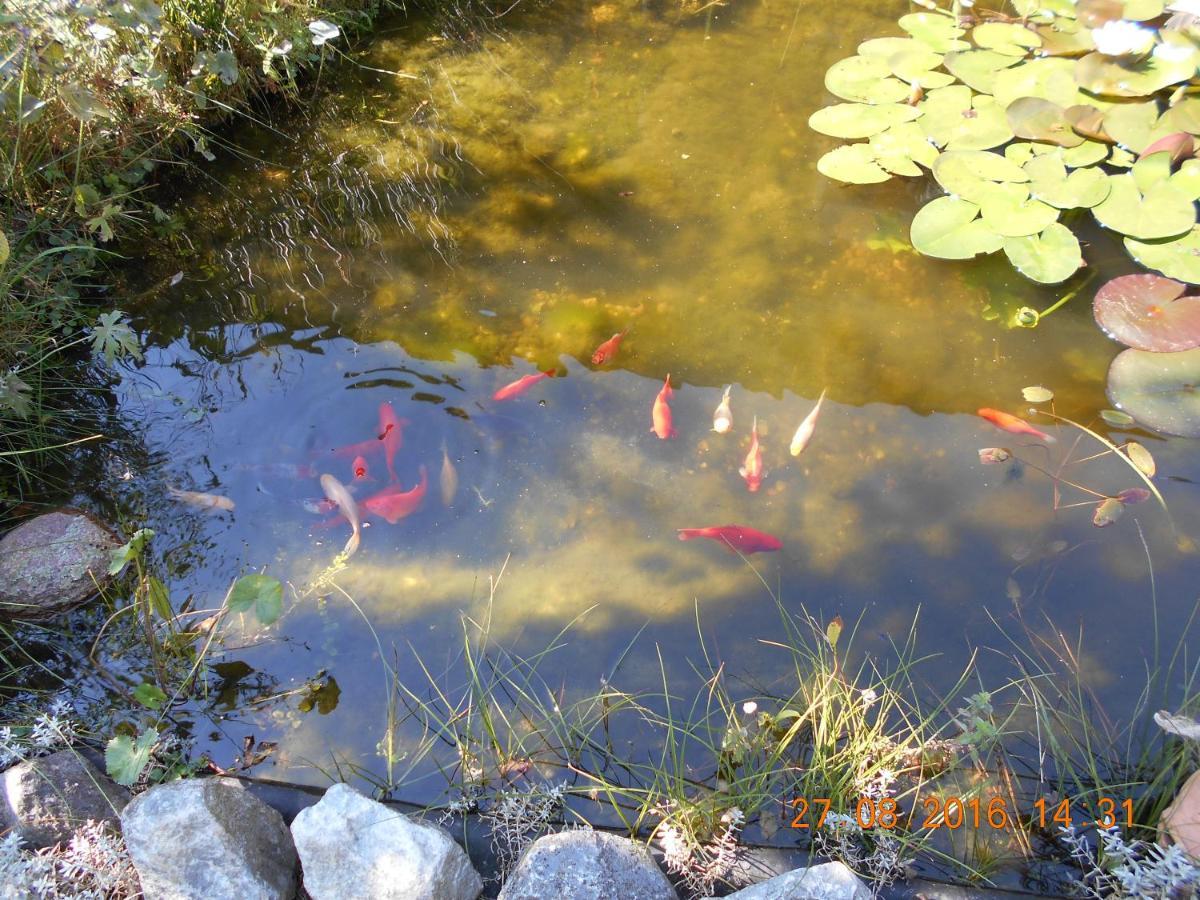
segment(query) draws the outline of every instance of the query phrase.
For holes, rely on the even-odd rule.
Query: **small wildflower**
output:
[[[742,704],[742,711],[744,715],[749,716],[754,714],[758,708],[758,704],[753,701],[748,701]]]
[[[878,694],[873,688],[868,688],[860,691],[860,697],[865,707],[869,707],[875,703],[878,699]]]

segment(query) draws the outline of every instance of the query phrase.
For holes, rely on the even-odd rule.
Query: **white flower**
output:
[[[1103,55],[1114,56],[1141,54],[1150,50],[1154,43],[1155,31],[1137,23],[1124,20],[1112,20],[1098,28],[1092,29],[1092,37],[1098,52]]]
[[[293,48],[293,43],[289,40],[285,39],[278,45],[271,48],[270,53],[274,56],[286,56]],[[172,284],[178,283],[175,278],[182,280],[183,273],[181,272],[173,277]]]
[[[313,46],[321,46],[327,42],[337,38],[340,34],[340,29],[337,25],[322,19],[317,19],[308,23],[309,30],[313,36]]]
[[[878,700],[878,694],[874,689],[870,688],[861,691],[860,696],[864,705],[868,707],[870,706]]]
[[[748,701],[742,704],[742,710],[743,714],[749,716],[754,714],[758,708],[757,703],[753,701]]]

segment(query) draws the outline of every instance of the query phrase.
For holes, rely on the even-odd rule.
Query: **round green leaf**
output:
[[[1103,128],[1106,133],[1121,146],[1135,153],[1140,153],[1152,140],[1156,125],[1159,119],[1159,108],[1155,101],[1152,100],[1140,103],[1124,103],[1115,105],[1104,114]]]
[[[996,100],[1003,108],[1022,97],[1036,97],[1050,101],[1065,108],[1087,100],[1081,93],[1075,79],[1075,64],[1072,60],[1060,58],[1043,58],[1025,62],[1018,66],[997,73],[993,94]]]
[[[880,183],[888,180],[892,176],[876,163],[873,153],[868,144],[854,144],[836,148],[823,155],[817,162],[817,170],[827,177],[840,181],[856,184]]]
[[[1054,395],[1052,391],[1039,384],[1034,386],[1028,386],[1022,389],[1022,395],[1024,400],[1031,403],[1041,403],[1048,402],[1053,399]]]
[[[1106,144],[1091,140],[1087,140],[1082,144],[1076,147],[1063,149],[1062,157],[1064,164],[1070,168],[1078,168],[1090,166],[1103,160],[1109,155],[1109,149]]]
[[[1015,184],[990,184],[981,192],[978,203],[983,221],[991,231],[1004,237],[1017,237],[1039,234],[1057,220],[1060,211],[1047,204],[1031,198],[1028,186]]]
[[[1076,272],[1082,264],[1082,255],[1078,241],[1070,230],[1060,223],[1054,222],[1038,235],[1004,239],[1003,250],[1015,269],[1026,277],[1043,284],[1054,284],[1064,281]]]
[[[985,192],[987,185],[997,182],[1009,182],[1020,183],[1029,181],[1029,173],[1000,154],[983,151],[947,151],[938,157],[932,168],[935,179],[950,194],[974,202]]]
[[[1200,98],[1192,97],[1185,97],[1163,113],[1159,121],[1160,127],[1168,132],[1184,131],[1196,135],[1200,135]]]
[[[1019,58],[1027,56],[1030,50],[1041,46],[1041,38],[1033,31],[1019,24],[989,22],[976,26],[971,33],[971,37],[977,47],[993,51],[1003,55]]]
[[[1164,88],[1189,78],[1196,72],[1196,54],[1183,58],[1168,58],[1154,55],[1134,63],[1092,52],[1075,62],[1075,78],[1078,86],[1094,94],[1121,97],[1147,97]]]
[[[1188,159],[1182,163],[1178,171],[1171,175],[1169,182],[1176,191],[1194,200],[1200,199],[1200,160],[1194,159]]]
[[[1171,240],[1147,242],[1127,237],[1124,241],[1127,250],[1136,261],[1145,267],[1157,270],[1170,278],[1194,284],[1200,284],[1200,227],[1196,227],[1182,236]]]
[[[1110,192],[1107,198],[1092,209],[1094,217],[1104,226],[1125,235],[1145,240],[1174,237],[1189,231],[1196,222],[1196,211],[1192,200],[1167,181],[1153,185],[1145,195],[1140,192],[1131,174],[1109,176]]]
[[[905,38],[897,37],[882,37],[866,40],[858,45],[857,52],[859,56],[874,56],[885,60],[899,53],[915,49],[928,51],[927,45],[910,37]]]
[[[1162,15],[1165,7],[1163,0],[1125,0],[1121,18],[1131,21],[1148,21]]]
[[[885,60],[875,57],[856,56],[838,61],[825,74],[825,86],[830,92],[845,100],[871,104],[886,103],[898,103],[907,99],[911,90],[910,86],[892,76]]]
[[[923,114],[919,125],[936,144],[949,150],[985,150],[1008,142],[1013,136],[1002,108],[986,95],[973,95],[969,87],[956,85],[931,91],[917,107]]]
[[[911,176],[918,176],[924,174],[917,164],[928,168],[932,166],[939,156],[938,151],[928,140],[922,130],[915,123],[905,122],[893,126],[883,133],[871,137],[869,145],[876,162],[884,169],[895,174]]]
[[[1048,57],[1071,57],[1078,56],[1095,49],[1095,45],[1090,29],[1081,27],[1075,22],[1060,20],[1050,24],[1039,25],[1035,30],[1043,42],[1039,51],[1040,55]]]
[[[1081,168],[1068,175],[1060,152],[1037,156],[1027,162],[1023,168],[1030,178],[1030,194],[1036,199],[1060,209],[1089,208],[1097,205],[1106,198],[1110,190],[1109,178],[1102,171],[1092,168]]]
[[[1073,147],[1082,144],[1086,138],[1074,131],[1064,115],[1064,108],[1047,100],[1035,97],[1024,97],[1016,100],[1007,109],[1006,114],[1010,128],[1017,137],[1054,144],[1065,147]]]
[[[917,48],[904,50],[887,57],[886,62],[893,75],[912,85],[918,85],[925,89],[944,87],[954,83],[954,77],[943,72],[932,71],[942,64],[943,56],[934,52],[919,44]]]
[[[282,611],[282,586],[278,579],[264,574],[252,574],[240,578],[234,583],[228,598],[228,608],[233,612],[245,612],[253,608],[256,616],[261,624],[270,625],[278,619]]]
[[[967,259],[979,254],[993,252],[1001,247],[1003,239],[988,228],[978,216],[979,207],[966,201],[952,197],[940,197],[923,206],[913,219],[910,235],[914,247],[924,255],[946,259]]]
[[[872,105],[857,103],[842,103],[819,109],[810,116],[808,123],[810,128],[823,134],[844,139],[864,138],[881,133],[894,124],[911,121],[922,114],[914,107],[904,104],[886,104]]]
[[[990,50],[974,49],[954,52],[946,54],[943,60],[944,67],[966,85],[981,93],[992,94],[998,73],[1002,70],[1015,65],[1021,60],[1008,56]]]
[[[964,29],[958,27],[953,17],[948,13],[939,10],[908,14],[899,19],[899,26],[917,40],[923,43],[936,52],[943,53],[956,50],[967,49],[970,45],[965,41],[959,39],[964,33]]]
[[[1144,426],[1160,432],[1188,437],[1200,437],[1200,348],[1174,353],[1154,353],[1133,349],[1122,351],[1113,362],[1108,373],[1108,395],[1115,406],[1131,415]]]
[[[1129,414],[1116,410],[1106,410],[1100,412],[1101,417],[1105,422],[1114,427],[1126,427],[1134,424],[1135,420]]]

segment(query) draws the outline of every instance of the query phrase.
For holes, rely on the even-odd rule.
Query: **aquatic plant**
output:
[[[1017,270],[1034,281],[1050,284],[1070,278],[1083,263],[1076,227],[1084,210],[1099,224],[1123,236],[1126,249],[1136,261],[1179,280],[1200,283],[1195,247],[1200,247],[1195,202],[1200,195],[1200,160],[1191,159],[1200,130],[1200,100],[1187,93],[1200,63],[1200,33],[1187,13],[1171,15],[1161,0],[1096,3],[1067,0],[1013,0],[1015,13],[960,3],[901,16],[898,25],[908,36],[874,38],[859,45],[857,55],[837,62],[826,72],[825,87],[843,102],[816,111],[808,122],[817,131],[838,138],[861,141],[832,149],[817,162],[819,172],[843,182],[866,184],[930,174],[947,194],[929,201],[913,218],[910,235],[914,248],[927,256],[962,260],[1001,250]]]

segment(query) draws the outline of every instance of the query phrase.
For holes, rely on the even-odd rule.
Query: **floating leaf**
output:
[[[861,56],[875,56],[885,60],[899,53],[915,49],[930,52],[927,45],[910,37],[905,38],[897,37],[882,37],[867,40],[859,44],[856,52]]]
[[[1029,386],[1022,389],[1022,396],[1027,402],[1036,403],[1043,403],[1052,400],[1054,396],[1053,392],[1042,386],[1038,385],[1036,386]]]
[[[1139,153],[1155,139],[1155,129],[1159,119],[1159,106],[1154,100],[1139,103],[1129,103],[1117,104],[1103,114],[1103,131],[1121,146],[1135,153]]]
[[[1091,104],[1076,104],[1065,108],[1063,115],[1077,133],[1097,142],[1106,143],[1111,142],[1111,137],[1104,128],[1104,113]]]
[[[245,612],[253,608],[256,616],[261,624],[270,625],[278,619],[282,611],[282,586],[278,579],[264,574],[252,574],[240,578],[233,584],[228,597],[228,608],[233,612]]]
[[[147,708],[154,710],[160,709],[167,699],[165,692],[156,685],[149,682],[142,682],[132,692],[133,699]]]
[[[1195,151],[1195,138],[1189,133],[1184,131],[1173,133],[1157,139],[1140,152],[1141,157],[1146,157],[1158,152],[1167,152],[1172,162],[1179,162],[1193,155]]]
[[[1077,147],[1064,149],[1060,155],[1064,163],[1068,168],[1079,168],[1089,166],[1102,161],[1109,155],[1109,147],[1104,143],[1091,140],[1087,140]]]
[[[895,174],[917,176],[924,174],[917,164],[930,168],[934,164],[939,155],[937,150],[928,140],[919,126],[911,122],[905,122],[891,127],[886,131],[870,138],[869,145],[876,162],[884,169]]]
[[[935,143],[949,150],[983,150],[1006,143],[1013,137],[1002,108],[992,98],[985,95],[974,95],[968,86],[955,85],[930,91],[917,107],[925,114],[919,121],[920,126]]]
[[[1080,91],[1075,79],[1075,61],[1062,58],[1043,58],[1026,62],[1021,65],[998,72],[994,86],[993,94],[998,104],[1005,108],[1018,99],[1024,97],[1037,97],[1067,107],[1086,102],[1087,98]]]
[[[885,60],[878,57],[855,56],[838,61],[826,72],[824,85],[830,92],[845,100],[872,104],[881,103],[898,103],[907,99],[911,90],[910,86],[892,76]]]
[[[1028,55],[1030,50],[1040,47],[1042,42],[1038,34],[1020,24],[991,22],[975,26],[971,33],[971,37],[977,47],[1011,57],[1022,58]]]
[[[993,252],[1001,247],[1003,239],[988,228],[978,216],[979,206],[954,197],[940,197],[927,204],[916,214],[911,225],[910,238],[915,248],[924,255],[947,259],[967,259],[979,254]]]
[[[820,173],[830,178],[848,183],[859,184],[879,183],[890,179],[891,175],[877,163],[873,152],[868,144],[855,144],[836,148],[823,155],[817,162],[817,168]]]
[[[941,54],[935,53],[923,45],[918,43],[916,47],[903,50],[887,57],[886,62],[892,74],[911,85],[918,85],[925,89],[930,89],[948,86],[955,82],[954,77],[943,72],[932,71],[942,64],[943,58]]]
[[[1178,280],[1200,285],[1200,225],[1181,237],[1165,241],[1146,242],[1126,237],[1124,243],[1131,256],[1143,266],[1160,271],[1165,275]]]
[[[989,465],[1000,464],[1007,461],[1011,458],[1011,452],[1006,448],[992,447],[994,448],[980,448],[978,451],[979,459],[982,464]]]
[[[1129,348],[1119,354],[1110,367],[1108,375],[1108,394],[1114,405],[1127,412],[1143,425],[1158,432],[1188,437],[1200,437],[1200,349],[1171,353],[1155,353]]]
[[[1008,122],[1015,136],[1026,139],[1051,143],[1066,147],[1078,146],[1084,142],[1084,136],[1076,133],[1064,115],[1066,109],[1050,101],[1035,97],[1023,97],[1013,102],[1006,111]]]
[[[1196,71],[1195,54],[1185,58],[1175,59],[1157,55],[1133,62],[1092,52],[1075,62],[1075,78],[1079,87],[1094,94],[1121,97],[1147,97],[1164,88],[1190,78]]]
[[[1093,309],[1096,321],[1109,336],[1133,348],[1154,352],[1168,353],[1200,347],[1200,297],[1184,296],[1186,284],[1154,274],[1140,274],[1115,277],[1101,287],[1094,300]]]
[[[132,786],[138,779],[149,763],[153,749],[158,739],[158,733],[151,728],[138,735],[136,742],[126,735],[118,735],[108,742],[105,752],[105,761],[108,774],[116,783],[128,787]]]
[[[1087,208],[1096,206],[1108,196],[1110,189],[1109,179],[1102,171],[1092,168],[1081,168],[1068,175],[1060,152],[1036,156],[1022,167],[1030,178],[1029,191],[1034,198],[1060,209]]]
[[[1167,180],[1171,174],[1171,162],[1170,155],[1164,151],[1140,158],[1131,168],[1130,173],[1138,190],[1144,194],[1156,185]]]
[[[980,93],[991,94],[994,89],[996,79],[999,72],[1020,62],[1019,59],[989,50],[974,49],[947,53],[943,59],[943,67],[965,84]]]
[[[1107,198],[1092,210],[1095,217],[1102,225],[1126,235],[1144,240],[1173,237],[1189,231],[1196,222],[1196,211],[1191,198],[1182,194],[1168,182],[1156,184],[1143,196],[1131,174],[1110,176],[1110,192]]]
[[[1151,453],[1142,445],[1136,442],[1129,441],[1122,448],[1123,452],[1138,469],[1148,477],[1153,478],[1156,473],[1156,463]]]
[[[1039,52],[1042,56],[1050,57],[1082,55],[1095,49],[1095,44],[1089,28],[1079,27],[1077,23],[1058,21],[1054,23],[1038,26],[1035,30],[1042,42]]]
[[[1185,97],[1166,110],[1159,119],[1158,129],[1169,133],[1183,131],[1196,135],[1200,135],[1200,98],[1192,97]]]
[[[1097,527],[1104,528],[1114,523],[1124,514],[1124,505],[1118,500],[1114,498],[1108,498],[1097,505],[1093,518],[1093,524]]]
[[[842,103],[819,109],[808,120],[809,127],[823,134],[844,139],[864,138],[881,133],[894,124],[911,121],[922,114],[914,107],[904,104],[886,104],[872,105],[857,103]]]
[[[1134,419],[1126,413],[1118,410],[1107,410],[1101,410],[1100,414],[1103,420],[1110,425],[1116,427],[1126,427],[1134,424]]]
[[[1144,488],[1131,488],[1120,491],[1116,496],[1116,499],[1125,505],[1136,505],[1144,502],[1150,499],[1152,495],[1150,491]]]
[[[1121,17],[1126,20],[1138,22],[1152,20],[1162,15],[1165,7],[1163,0],[1125,0]]]
[[[951,151],[943,153],[938,157],[932,168],[933,176],[948,193],[973,202],[982,197],[989,185],[999,182],[1029,182],[1029,175],[1024,169],[1005,157],[995,153],[977,150],[967,151]]]
[[[1027,186],[1018,184],[990,184],[982,192],[978,201],[982,218],[989,229],[1003,237],[1020,237],[1039,234],[1057,220],[1060,211],[1031,197]]]
[[[1074,234],[1064,225],[1055,221],[1038,235],[1006,238],[1003,245],[1004,252],[1014,267],[1024,276],[1042,284],[1054,284],[1065,280],[1077,271],[1082,264],[1082,255],[1079,243]]]
[[[944,53],[951,51],[968,49],[970,45],[965,41],[959,39],[966,32],[957,25],[955,19],[948,13],[939,10],[932,12],[913,13],[901,17],[898,22],[899,26],[917,40],[925,44],[935,52]]]

